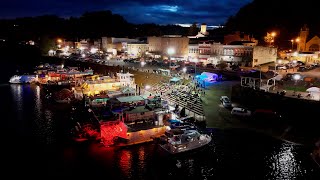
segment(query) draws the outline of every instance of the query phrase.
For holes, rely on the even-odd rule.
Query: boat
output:
[[[166,140],[166,143],[160,145],[162,148],[171,154],[176,154],[185,152],[197,149],[202,147],[210,143],[212,139],[210,135],[205,134],[201,134],[196,130],[184,130],[186,131],[182,131],[182,133],[173,133],[173,135],[172,136],[168,136]]]
[[[11,77],[9,81],[9,83],[14,84],[24,84],[34,82],[36,80],[36,76],[34,75],[15,75]]]

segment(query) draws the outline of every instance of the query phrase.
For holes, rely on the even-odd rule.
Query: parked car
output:
[[[252,115],[254,119],[259,120],[279,120],[281,117],[281,115],[275,111],[274,111],[270,109],[256,109],[253,113]]]
[[[304,66],[298,66],[300,67],[296,70],[299,72],[303,72],[307,70],[308,69]]]
[[[279,70],[286,70],[287,68],[287,67],[283,65],[280,65],[276,67],[278,71]]]
[[[209,68],[214,68],[214,65],[212,63],[208,63],[207,65],[206,63],[206,67]]]
[[[243,108],[235,107],[231,110],[231,114],[234,115],[243,117],[247,117],[251,116],[251,111],[247,109]]]
[[[221,95],[220,100],[223,106],[227,108],[231,108],[232,106],[232,104],[230,100],[227,96],[222,96]]]

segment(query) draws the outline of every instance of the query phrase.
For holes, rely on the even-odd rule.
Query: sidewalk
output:
[[[309,100],[313,100],[312,98],[311,96],[308,96],[308,92],[301,92],[297,91],[295,92],[292,90],[286,90],[286,92],[285,96],[287,97],[296,98]],[[280,92],[284,90],[283,89],[279,89],[275,88],[274,90],[270,89],[269,92],[272,93],[276,94],[278,93],[282,93]],[[300,94],[300,97],[297,96]],[[314,100],[314,101],[318,101],[316,100]]]

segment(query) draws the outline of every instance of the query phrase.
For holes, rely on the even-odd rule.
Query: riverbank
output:
[[[287,97],[277,94],[254,90],[249,88],[243,88],[239,86],[234,86],[232,92],[232,99],[247,108],[252,109],[270,109],[281,114],[281,119],[276,122],[272,121],[263,123],[268,125],[267,129],[269,129],[275,137],[300,144],[311,145],[315,143],[320,136],[319,128],[316,116],[320,107],[320,103],[317,101],[312,101],[304,99],[300,99],[291,97]],[[263,130],[266,128],[262,125]]]
[[[241,128],[265,134],[281,140],[293,142],[299,144],[306,144],[308,145],[314,143],[314,138],[319,137],[316,130],[318,126],[311,125],[311,126],[304,124],[306,119],[302,115],[308,114],[307,118],[312,118],[308,111],[302,111],[298,108],[302,104],[290,102],[293,100],[288,100],[278,99],[277,101],[271,96],[260,95],[261,92],[252,92],[248,89],[242,90],[236,88],[225,89],[224,92],[230,92],[230,94],[218,94],[211,89],[206,89],[206,96],[203,102],[206,110],[205,111],[209,112],[215,116],[211,116],[206,113],[207,120],[210,127],[225,129]],[[249,108],[275,108],[284,113],[287,118],[287,120],[281,123],[267,122],[263,124],[239,119],[232,117],[229,110],[227,112],[225,108],[213,107],[220,104],[218,99],[222,95],[228,95],[235,102]],[[114,66],[109,66],[98,64],[73,61],[52,58],[49,63],[63,63],[68,66],[79,66],[86,69],[90,68],[94,70],[95,73],[107,75],[107,74],[119,72],[122,70],[134,74],[135,81],[138,86],[143,87],[146,85],[151,85],[163,82],[169,82],[170,77],[157,74],[138,71],[133,70],[126,67]],[[290,112],[300,112],[301,114],[294,113],[289,116]],[[305,105],[305,107],[310,107],[309,105]],[[309,108],[302,108],[306,110]]]

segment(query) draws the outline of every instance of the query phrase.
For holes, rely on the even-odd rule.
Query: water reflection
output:
[[[37,116],[41,116],[41,110],[42,104],[40,94],[40,86],[36,86],[35,91],[36,91],[35,98],[35,111]]]
[[[271,153],[271,157],[269,159],[268,164],[270,164],[271,170],[270,168],[271,176],[276,178],[279,179],[293,179],[302,176],[306,173],[305,171],[300,168],[303,167],[300,160],[299,162],[297,159],[295,149],[299,148],[299,145],[298,147],[294,145],[286,143],[282,143],[282,146],[278,147],[280,148]]]
[[[262,135],[244,131],[223,131],[214,130],[212,143],[202,150],[174,156],[167,155],[159,152],[159,146],[155,144],[151,143],[119,149],[115,148],[105,148],[98,144],[88,150],[82,146],[68,144],[70,151],[65,154],[54,154],[54,159],[59,159],[49,166],[57,167],[54,173],[58,173],[69,172],[69,174],[82,174],[82,170],[87,174],[92,174],[101,173],[106,179],[110,173],[114,180],[119,178],[128,179],[234,179],[320,179],[320,173],[318,168],[312,161],[309,155],[309,150],[304,147],[276,140]],[[28,146],[35,136],[36,141],[40,140],[43,144],[60,143],[60,139],[56,139],[58,131],[67,127],[69,120],[66,115],[66,110],[62,108],[57,109],[55,105],[48,104],[43,102],[41,96],[41,88],[37,87],[31,88],[27,85],[25,89],[20,85],[7,86],[6,92],[12,95],[11,102],[4,102],[10,106],[15,114],[8,120],[8,124],[13,126],[14,132],[21,133],[20,138],[25,136]],[[44,159],[48,156],[44,155],[40,158]],[[61,157],[62,155],[69,156],[69,158]],[[33,148],[30,152],[34,152]],[[37,158],[37,154],[33,156]],[[27,133],[32,133],[33,136]]]
[[[120,153],[119,155],[120,159],[119,160],[119,164],[118,164],[122,172],[125,176],[126,177],[130,178],[131,177],[132,177],[131,169],[132,167],[132,158],[131,151],[129,150],[123,150],[118,153]]]
[[[11,91],[12,96],[14,104],[12,104],[15,110],[19,112],[16,113],[19,115],[20,113],[23,109],[23,90],[22,85],[14,84],[12,85],[10,85]],[[22,116],[19,116],[19,120],[21,117]]]

